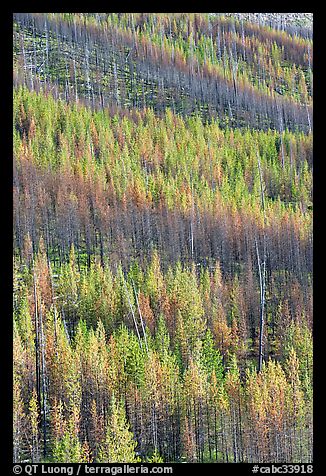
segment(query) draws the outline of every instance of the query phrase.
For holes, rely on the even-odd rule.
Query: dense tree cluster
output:
[[[214,116],[235,127],[246,125],[257,128],[312,130],[312,40],[307,38],[228,18],[194,14],[167,15],[153,14],[15,14],[14,47],[16,61],[15,74],[16,81],[32,88],[52,89],[59,86],[58,94],[68,99],[85,99],[88,104],[105,106],[113,104],[124,107],[153,107],[156,112],[164,111],[168,105],[173,111],[187,115],[198,111],[204,118]]]
[[[153,247],[162,249],[164,263],[180,258],[209,263],[211,258],[219,260],[225,270],[232,272],[239,266],[255,262],[255,237],[261,242],[264,228],[268,238],[269,269],[293,271],[300,280],[312,272],[311,235],[312,163],[312,136],[291,133],[221,130],[216,122],[204,125],[198,116],[185,121],[168,110],[164,118],[156,118],[151,110],[121,118],[102,112],[92,112],[84,107],[66,105],[49,97],[18,88],[14,98],[14,217],[16,242],[21,254],[25,237],[30,234],[34,252],[41,234],[53,259],[62,261],[68,255],[71,244],[83,249],[88,259],[97,252],[103,258],[108,252],[124,262],[148,254]],[[259,171],[257,165],[257,152],[260,158],[265,187],[267,223],[264,227],[260,203]]]
[[[14,237],[14,461],[21,462],[312,462],[312,176],[313,169],[312,114],[312,36],[309,29],[276,28],[235,17],[205,14],[126,14],[16,13],[14,17],[13,165]]]
[[[264,354],[272,356],[257,375],[255,354],[257,350],[258,320],[254,315],[251,321],[248,307],[257,301],[256,288],[245,286],[237,276],[233,279],[222,275],[219,265],[212,273],[206,268],[184,267],[179,263],[162,273],[159,255],[155,251],[144,271],[135,261],[125,274],[120,266],[113,270],[110,264],[103,267],[97,262],[79,272],[73,247],[70,253],[70,260],[53,273],[42,245],[31,266],[15,263],[14,389],[15,453],[17,461],[29,460],[40,461],[45,457],[58,462],[104,461],[115,462],[145,460],[154,456],[165,461],[294,461],[311,461],[312,339],[310,327],[306,318],[309,311],[292,296],[279,297],[277,307],[269,301]]]

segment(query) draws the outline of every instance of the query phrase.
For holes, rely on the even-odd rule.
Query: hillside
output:
[[[309,13],[295,21],[282,13],[258,18],[244,14],[130,14],[16,13],[13,19],[14,96],[13,101],[14,305],[14,462],[270,462],[307,463],[312,461],[312,323],[313,113],[313,41]]]

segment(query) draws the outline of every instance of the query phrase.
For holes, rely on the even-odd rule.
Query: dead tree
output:
[[[41,413],[41,419],[40,424],[42,428],[43,436],[43,452],[45,458],[47,449],[46,445],[47,441],[46,423],[47,425],[47,385],[45,371],[46,373],[45,352],[45,338],[43,328],[42,303],[38,301],[37,291],[36,274],[35,276],[34,259],[33,262],[33,282],[34,294],[35,316],[35,345],[36,367],[36,386],[38,406]]]
[[[122,279],[125,291],[128,301],[131,312],[137,335],[140,347],[141,348],[142,348],[142,344],[140,335],[135,315],[131,301],[129,292],[123,275],[122,275],[121,279]]]
[[[263,337],[264,331],[265,309],[265,301],[266,279],[266,259],[267,255],[266,236],[266,216],[264,195],[264,191],[262,173],[259,156],[257,153],[257,158],[259,173],[260,184],[261,198],[261,208],[263,212],[263,256],[261,262],[258,246],[257,240],[255,237],[256,251],[257,257],[259,278],[260,290],[260,317],[259,340],[258,372],[262,370],[263,354]]]
[[[146,350],[148,354],[148,348],[146,334],[143,319],[140,307],[137,293],[133,280],[132,281],[132,285],[136,301],[139,315],[144,338]]]

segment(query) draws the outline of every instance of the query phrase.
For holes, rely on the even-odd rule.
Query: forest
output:
[[[258,17],[239,14],[176,13],[14,13],[13,22],[13,462],[78,463],[269,463],[311,463],[313,459],[313,84],[313,28],[288,22],[278,13],[267,23]]]

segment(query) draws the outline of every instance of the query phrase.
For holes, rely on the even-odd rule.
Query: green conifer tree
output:
[[[122,404],[116,401],[115,397],[113,397],[111,403],[111,415],[107,424],[106,437],[99,450],[98,458],[97,462],[104,463],[136,463],[141,460],[136,455],[135,450],[137,446],[137,443],[134,439],[133,434],[130,430],[130,426],[127,420],[124,408]]]

